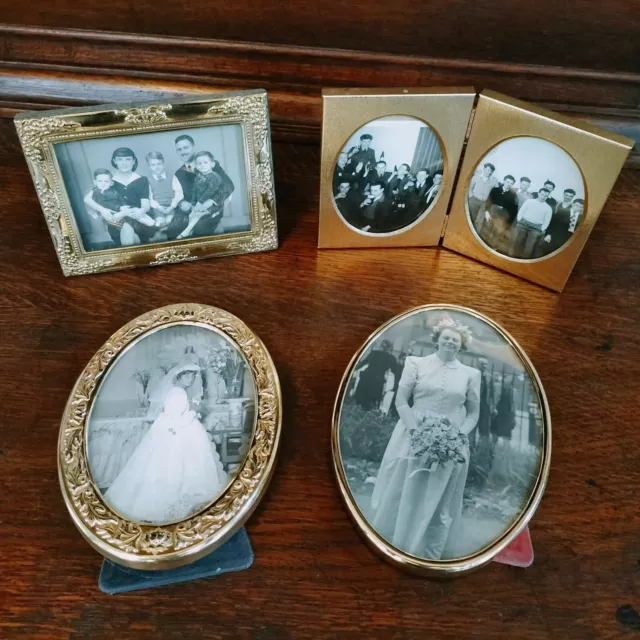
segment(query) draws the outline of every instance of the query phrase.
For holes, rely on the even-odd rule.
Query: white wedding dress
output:
[[[226,486],[228,477],[222,466],[220,459],[203,426],[189,407],[188,395],[183,387],[172,386],[166,394],[162,411],[105,494],[105,501],[123,516],[134,521],[161,525],[186,519],[214,500]]]

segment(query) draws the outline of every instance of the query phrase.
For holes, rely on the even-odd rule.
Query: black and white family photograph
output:
[[[61,143],[55,145],[55,152],[84,248],[88,252],[135,245],[158,243],[246,231],[252,227],[246,177],[242,125],[230,124]]]
[[[420,219],[431,207],[439,196],[443,179],[443,158],[440,143],[433,129],[418,119],[407,116],[388,116],[372,121],[354,133],[339,153],[333,175],[333,193],[335,205],[342,218],[351,226],[362,233],[377,234],[389,233],[407,228]]]
[[[576,163],[567,152],[553,143],[539,138],[517,137],[501,142],[481,160],[470,182],[467,195],[468,211],[471,223],[479,237],[493,250],[508,257],[519,259],[537,259],[553,254],[569,242],[582,220],[585,210],[585,187],[582,175]]]
[[[254,381],[248,364],[236,346],[215,331],[196,326],[178,325],[161,329],[135,342],[113,365],[98,389],[88,424],[88,462],[94,482],[107,504],[123,517],[141,523],[165,525],[191,517],[214,501],[227,487],[239,469],[249,448],[254,428],[256,397]]]
[[[461,311],[432,309],[417,312],[390,325],[363,353],[352,370],[341,408],[338,431],[341,462],[353,499],[370,526],[393,547],[423,560],[460,559],[480,551],[495,542],[522,513],[531,496],[541,467],[543,436],[542,408],[528,373],[517,353],[500,333],[480,319]]]

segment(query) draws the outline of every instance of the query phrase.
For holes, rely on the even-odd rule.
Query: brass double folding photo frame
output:
[[[477,95],[473,88],[424,89],[324,89],[323,133],[320,202],[319,248],[422,247],[443,246],[557,291],[562,290],[633,145],[633,140],[488,90]]]

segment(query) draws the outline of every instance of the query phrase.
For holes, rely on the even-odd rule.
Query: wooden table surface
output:
[[[274,145],[281,248],[275,252],[69,279],[62,276],[10,119],[0,123],[0,191],[2,195],[0,429],[0,534],[3,545],[0,578],[0,637],[85,638],[452,638],[483,637],[516,639],[640,637],[640,424],[636,407],[640,393],[640,171],[624,171],[564,292],[559,295],[443,249],[316,251],[319,148],[280,142]],[[146,310],[185,300],[220,306],[244,319],[263,339],[276,362],[284,390],[284,422],[280,460],[272,485],[247,527],[257,556],[252,569],[218,578],[119,596],[102,595],[96,584],[102,558],[84,542],[67,515],[57,483],[56,450],[59,421],[74,380],[97,348],[120,326]],[[475,574],[443,583],[406,575],[384,563],[364,546],[341,504],[331,468],[330,433],[332,406],[343,371],[353,353],[379,324],[414,305],[440,302],[468,305],[490,316],[512,333],[531,357],[544,383],[552,411],[554,442],[549,486],[530,528],[537,559],[528,570],[493,564]]]

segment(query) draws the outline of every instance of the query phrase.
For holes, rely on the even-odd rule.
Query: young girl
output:
[[[212,154],[206,150],[195,154],[195,165],[197,173],[194,184],[193,195],[193,207],[189,215],[189,224],[177,239],[181,239],[192,235],[196,237],[215,233],[222,219],[224,203],[227,196],[225,192],[223,178],[214,170],[215,160]]]
[[[180,521],[193,515],[210,503],[222,492],[229,480],[219,457],[196,413],[189,409],[189,401],[186,389],[191,386],[200,370],[195,364],[175,367],[168,373],[162,413],[158,417],[104,495],[105,501],[120,514],[135,521],[160,525]]]

